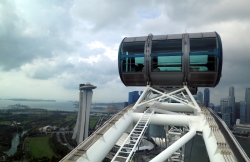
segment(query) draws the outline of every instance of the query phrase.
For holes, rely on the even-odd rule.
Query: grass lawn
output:
[[[26,141],[25,145],[26,147],[28,146],[30,147],[31,155],[37,157],[44,157],[42,156],[52,157],[53,155],[56,156],[53,151],[50,147],[49,144],[49,140],[51,136],[52,135],[48,135],[43,137],[38,137],[28,138]]]
[[[99,117],[90,117],[89,124],[89,128],[91,128],[92,129],[96,123],[98,121]]]
[[[9,121],[0,121],[0,124],[7,124],[8,125],[12,123]]]
[[[76,114],[71,114],[73,115],[67,115],[66,119],[64,120],[69,121],[73,119],[76,118]]]

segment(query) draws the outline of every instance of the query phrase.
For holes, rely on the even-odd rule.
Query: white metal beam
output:
[[[170,146],[163,151],[150,161],[151,162],[163,162],[171,156],[173,156],[171,155],[187,142],[193,137],[196,135],[196,128],[192,128],[188,133],[183,136]]]
[[[153,114],[151,117],[150,124],[165,125],[182,126],[189,126],[189,124],[191,121],[196,123],[200,123],[199,122],[201,118],[200,116],[194,116],[182,115],[178,115],[160,114]],[[142,117],[143,113],[133,113],[132,116],[135,123]],[[197,129],[199,129],[198,127]]]

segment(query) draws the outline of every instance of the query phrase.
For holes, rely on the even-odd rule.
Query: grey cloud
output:
[[[52,66],[48,64],[40,67],[35,70],[34,73],[29,76],[30,77],[35,79],[46,80],[51,78],[55,78],[59,76],[63,73],[69,71],[75,67],[73,64],[66,63],[64,64],[57,64],[56,66]]]
[[[164,12],[169,16],[172,21],[178,22],[182,22],[189,26],[190,27],[200,26],[204,26],[208,24],[229,21],[238,20],[244,20],[249,21],[250,15],[250,11],[248,7],[250,3],[249,1],[237,1],[219,0],[221,1],[214,0],[210,1],[206,4],[205,1],[199,1],[193,0],[185,1],[179,2],[181,1],[173,1],[173,0],[168,3],[166,3]]]
[[[1,11],[3,15],[8,15],[3,17],[1,26],[4,28],[1,33],[0,42],[0,58],[1,56],[0,62],[2,69],[7,71],[11,69],[15,69],[21,66],[26,63],[32,62],[32,60],[39,58],[49,58],[53,56],[53,52],[60,51],[68,52],[72,50],[67,43],[59,38],[54,36],[54,34],[47,34],[39,35],[39,33],[32,35],[28,35],[24,34],[25,29],[29,29],[30,25],[26,20],[18,15],[15,5],[11,4],[6,1],[1,2],[3,6]],[[47,29],[53,31],[49,33],[58,33],[61,29],[58,25],[57,21],[55,24],[50,24],[53,28]],[[61,26],[67,26],[65,21],[59,21],[64,23],[60,25]]]
[[[29,77],[36,79],[40,79],[44,80],[53,78],[54,79],[60,84],[64,86],[65,88],[69,89],[73,89],[77,88],[79,83],[91,82],[92,83],[98,84],[100,88],[104,86],[110,81],[114,80],[119,76],[118,74],[117,61],[113,61],[111,60],[106,56],[102,55],[99,59],[101,59],[97,62],[94,62],[91,64],[84,62],[76,62],[73,64],[65,62],[60,59],[52,64],[48,63],[36,68],[33,74],[29,75]]]
[[[145,10],[150,6],[155,6],[155,3],[152,1],[138,1],[134,0],[130,1],[112,1],[108,0],[102,1],[104,3],[99,3],[99,1],[89,0],[91,1],[80,1],[78,0],[74,6],[72,8],[72,13],[77,16],[81,19],[91,22],[94,26],[94,31],[103,30],[103,29],[114,30],[124,30],[124,26],[126,28],[130,28],[135,26],[138,21],[139,15],[137,12],[138,9],[145,9]]]

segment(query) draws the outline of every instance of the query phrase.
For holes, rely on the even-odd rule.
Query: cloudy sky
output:
[[[117,49],[123,37],[136,36],[144,36],[150,33],[155,35],[183,33],[218,31],[222,39],[224,54],[224,59],[222,77],[218,86],[211,90],[211,102],[219,105],[220,98],[227,97],[229,86],[235,86],[236,101],[244,100],[245,88],[250,86],[250,9],[249,11],[250,1],[244,0],[231,1],[225,0],[196,1],[192,0],[183,1],[167,0],[159,0],[155,1],[145,0],[141,1],[135,0],[74,0],[42,0],[38,1],[28,0],[5,0],[0,2],[0,98],[23,98],[69,100],[78,100],[78,84],[89,82],[99,87],[94,90],[93,102],[127,101],[128,97],[128,92],[134,90],[142,90],[142,88],[134,87],[125,87],[120,80],[117,68]],[[203,91],[203,87],[198,90]]]

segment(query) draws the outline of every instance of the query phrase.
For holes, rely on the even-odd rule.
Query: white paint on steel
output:
[[[155,112],[162,113],[162,114],[166,114],[179,115],[184,115],[186,114],[181,114],[171,111],[164,110],[160,109],[155,109]]]
[[[81,161],[94,162],[102,161],[120,137],[132,123],[132,122],[136,123],[142,116],[144,111],[149,107],[153,106],[153,104],[157,104],[157,109],[163,109],[161,111],[167,112],[171,114],[152,114],[150,120],[150,124],[153,124],[169,126],[189,126],[190,131],[171,145],[167,144],[168,148],[162,152],[152,160],[152,162],[156,161],[158,162],[166,160],[168,158],[177,150],[196,134],[196,131],[201,131],[207,150],[209,158],[211,162],[216,162],[218,161],[223,162],[231,159],[232,160],[234,156],[232,151],[227,143],[226,148],[230,155],[220,152],[226,150],[223,148],[221,148],[221,143],[225,145],[225,138],[218,128],[216,126],[214,119],[208,110],[200,107],[196,102],[189,91],[186,87],[176,90],[167,94],[163,93],[148,86],[138,101],[133,108],[128,110],[118,121],[114,121],[110,124],[115,126],[109,127],[108,126],[108,130],[103,131],[104,133],[100,135],[101,137],[94,143],[90,145],[86,151],[84,149],[82,154],[80,155],[78,151],[82,148],[81,144],[62,160],[67,162],[68,157],[81,156],[76,160],[80,162]],[[189,97],[189,103],[180,96],[176,99],[174,94],[181,92],[181,94],[184,89],[186,91]],[[166,98],[171,98],[178,101],[178,99],[182,100],[181,103],[168,103],[158,102],[158,100]],[[161,95],[153,99],[149,99],[151,91],[157,92]],[[175,114],[173,113],[187,113],[187,115],[183,115]],[[179,134],[175,135],[179,137]],[[89,138],[88,140],[94,140]],[[224,123],[223,126],[226,127]],[[241,151],[241,148],[238,149]]]
[[[135,137],[134,138],[137,138],[134,144],[130,144],[128,145],[133,146],[129,148],[125,156],[121,156],[123,157],[127,157],[126,162],[127,162],[131,159],[133,155],[136,151],[136,148],[139,143],[139,142],[144,134],[148,126],[148,124],[152,115],[153,113],[154,115],[154,108],[152,111],[148,110],[147,109],[138,121],[131,132],[117,152],[111,161],[112,162],[116,161],[116,157],[118,157],[124,146],[125,146],[128,140],[129,142],[131,138],[133,139],[133,136],[135,134],[139,135]],[[141,128],[142,127],[144,128]]]
[[[157,105],[158,108],[160,109],[176,112],[182,112],[193,113],[193,108],[192,108],[180,103],[170,103],[158,102]],[[154,104],[152,103],[147,103],[146,106],[150,107],[150,106]]]
[[[188,126],[190,122],[199,123],[199,122],[201,119],[201,117],[200,116],[196,116],[178,115],[160,114],[152,114],[150,121],[150,124],[165,125],[182,126],[186,125],[187,126]],[[132,113],[134,123],[135,122],[136,122],[142,117],[143,113]]]
[[[188,95],[196,108],[196,111],[197,109],[199,113],[201,110],[194,98],[192,94],[190,92],[186,85],[184,85],[184,87],[186,91],[188,94]]]
[[[146,104],[147,103],[149,103],[155,101],[156,101],[162,98],[167,97],[171,94],[174,94],[183,90],[185,89],[183,88],[181,88],[177,90],[167,94],[165,94],[150,87],[147,88],[150,89],[152,91],[154,91],[160,94],[163,94],[161,96],[151,99],[147,101],[143,102],[139,104],[136,105],[139,106]]]
[[[150,161],[151,162],[163,162],[171,156],[173,156],[171,155],[187,142],[193,137],[196,135],[196,128],[192,128],[188,133],[183,136],[178,140],[166,149],[163,151]]]
[[[208,124],[206,124],[205,126],[204,124],[203,131],[203,137],[206,147],[210,161],[217,162],[217,161],[219,162],[223,162],[224,160],[224,159],[221,153],[220,155],[220,153],[217,145],[217,140],[216,142],[215,136],[212,135],[212,132]]]
[[[115,124],[116,125],[112,127],[102,135],[102,137],[97,140],[86,152],[87,153],[82,154],[80,158],[77,159],[77,162],[101,162],[106,156],[113,147],[117,141],[126,130],[132,122],[132,112],[126,112],[123,117],[118,120]],[[82,144],[78,145],[76,149],[75,148],[71,154],[72,154],[76,153],[79,148],[81,151],[81,145]],[[67,161],[67,157],[63,159],[65,160],[63,161]]]
[[[145,98],[149,89],[149,87],[148,85],[141,95],[135,104],[133,108],[133,109],[137,107],[140,102]]]

